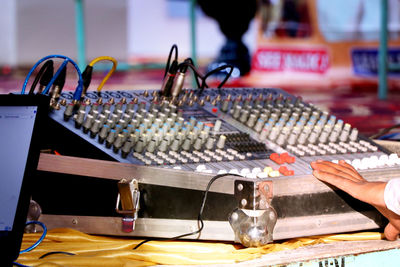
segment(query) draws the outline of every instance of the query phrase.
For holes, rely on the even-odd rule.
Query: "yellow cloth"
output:
[[[40,245],[30,252],[21,254],[16,262],[31,266],[113,266],[146,266],[160,264],[229,264],[254,259],[268,253],[284,250],[294,249],[303,246],[340,241],[369,240],[378,240],[383,238],[383,234],[372,232],[349,234],[327,235],[293,239],[285,242],[268,244],[257,248],[245,248],[238,244],[208,242],[186,241],[152,241],[144,244],[134,251],[133,248],[142,241],[130,238],[88,235],[72,229],[62,228],[50,230],[46,237]],[[41,233],[25,234],[23,238],[22,249],[26,249],[40,239]],[[61,254],[53,254],[39,260],[41,255],[53,251],[62,251],[77,254],[73,256]]]

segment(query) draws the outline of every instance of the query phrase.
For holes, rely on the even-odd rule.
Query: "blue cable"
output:
[[[21,251],[20,250],[20,254],[31,251],[32,250],[38,246],[43,240],[45,237],[47,233],[47,228],[44,223],[37,221],[30,221],[26,223],[26,225],[35,224],[36,224],[40,225],[43,229],[43,233],[42,235],[37,242],[36,242],[31,246],[28,248]]]
[[[395,139],[398,134],[400,137],[400,133],[396,132],[394,133],[392,133],[384,135],[378,138],[379,140],[394,139]]]
[[[78,82],[78,84],[74,93],[73,98],[75,100],[80,100],[83,90],[83,80],[81,72],[78,66],[71,58],[61,55],[50,55],[45,57],[44,57],[37,62],[31,69],[28,74],[24,82],[21,92],[21,94],[25,94],[25,90],[30,77],[39,64],[48,59],[55,58],[60,58],[65,59],[65,60],[51,80],[50,82],[42,93],[43,94],[47,93],[57,77],[65,65],[69,62],[74,66],[77,71],[79,77]]]

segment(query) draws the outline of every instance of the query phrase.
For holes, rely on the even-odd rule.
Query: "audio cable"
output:
[[[29,94],[33,94],[36,88],[37,83],[39,82],[39,93],[41,93],[48,84],[53,76],[54,70],[54,64],[53,60],[50,59],[45,62],[40,69],[33,82],[30,89]]]
[[[202,216],[206,202],[208,193],[212,184],[218,179],[223,178],[221,177],[232,176],[243,177],[243,176],[236,174],[224,173],[226,174],[221,174],[217,175],[210,179],[205,190],[197,219],[199,226],[197,230],[189,233],[187,233],[180,235],[167,239],[166,240],[167,241],[174,241],[181,238],[201,233],[204,227],[204,223],[202,217]],[[147,239],[141,242],[132,249],[134,250],[138,248],[142,245],[148,242],[153,241],[161,240],[165,240],[165,239],[157,239],[153,238],[155,239]]]
[[[29,80],[34,70],[43,62],[49,59],[54,58],[59,58],[64,59],[63,63],[61,65],[53,76],[50,81],[42,92],[42,94],[47,94],[49,91],[51,87],[57,78],[69,62],[70,63],[75,67],[78,75],[78,84],[75,90],[73,97],[74,100],[79,101],[81,98],[82,93],[83,89],[83,81],[81,72],[77,64],[70,58],[66,56],[60,55],[50,55],[45,57],[41,59],[32,67],[27,76],[22,87],[21,94],[25,94],[26,87]]]
[[[108,72],[99,85],[96,92],[100,92],[104,85],[105,84],[116,69],[117,65],[117,61],[115,58],[108,56],[102,56],[94,59],[89,63],[82,74],[83,80],[83,88],[82,97],[87,94],[86,93],[88,88],[91,82],[93,69],[93,66],[100,61],[109,61],[113,63],[112,67]]]
[[[191,68],[198,87],[200,89],[199,94],[201,95],[204,89],[209,87],[206,82],[207,78],[214,74],[218,73],[228,68],[231,69],[227,73],[224,78],[217,87],[220,90],[230,77],[234,69],[233,65],[225,64],[220,66],[210,71],[205,75],[200,74],[197,68],[195,67],[191,58],[187,58],[183,63],[178,64],[178,48],[175,43],[171,48],[168,56],[165,70],[164,74],[163,83],[160,91],[163,96],[170,97],[172,94],[172,97],[177,97],[182,89],[184,84],[185,74],[188,68]],[[171,64],[172,55],[174,52],[174,58]],[[200,83],[199,78],[201,81]]]

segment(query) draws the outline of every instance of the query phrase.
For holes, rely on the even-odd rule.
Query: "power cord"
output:
[[[199,226],[198,230],[188,233],[180,235],[167,239],[166,240],[169,241],[173,241],[187,236],[194,235],[199,233],[203,230],[204,226],[204,223],[202,219],[202,215],[205,205],[208,193],[211,186],[217,179],[227,176],[232,176],[243,177],[243,176],[236,174],[232,174],[226,173],[228,174],[221,174],[217,175],[212,178],[211,179],[208,184],[205,191],[200,209],[197,220],[200,226]],[[165,240],[165,239],[159,239],[153,238],[155,239],[148,239],[141,242],[132,249],[134,250],[138,248],[142,245],[148,242],[153,241],[161,240]]]

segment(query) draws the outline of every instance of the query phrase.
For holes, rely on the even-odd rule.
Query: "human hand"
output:
[[[390,221],[385,230],[385,235],[388,240],[396,240],[400,232],[400,216],[387,209],[384,199],[384,192],[386,183],[380,182],[370,182],[364,179],[354,168],[354,167],[342,160],[337,164],[331,162],[319,160],[310,164],[313,169],[313,175],[318,179],[334,186],[346,192],[355,198],[372,205],[380,211]]]

